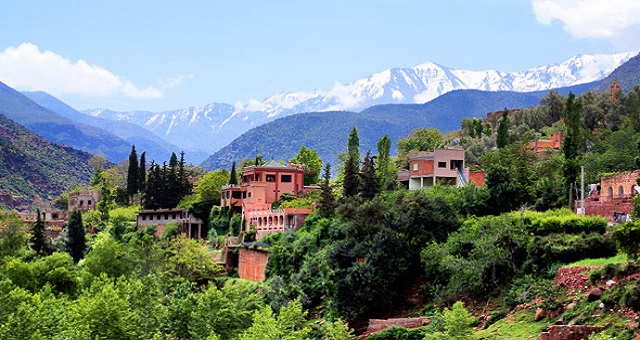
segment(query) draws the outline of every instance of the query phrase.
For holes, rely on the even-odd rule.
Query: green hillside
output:
[[[50,142],[0,114],[0,181],[1,203],[9,207],[21,208],[44,199],[50,199],[79,184],[87,184],[91,176],[92,172],[88,162],[92,155],[69,147]]]

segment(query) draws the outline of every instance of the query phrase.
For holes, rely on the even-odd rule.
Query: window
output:
[[[247,192],[245,191],[242,192],[242,198],[244,198],[242,199],[247,198]]]
[[[438,162],[438,168],[446,168],[446,162]]]
[[[52,219],[58,219],[59,217],[57,213],[52,213]]]
[[[276,180],[276,176],[274,175],[268,175],[270,174],[266,175],[266,182],[275,182]]]
[[[79,202],[79,206],[82,207],[84,202],[85,201],[81,200]]]
[[[153,215],[150,215],[149,218],[150,221],[153,221]]]
[[[91,200],[88,200],[87,204],[90,206],[91,206]]]
[[[419,169],[419,165],[416,161],[416,163],[413,163],[413,171],[418,171]]]
[[[142,215],[142,220],[145,221],[146,221],[146,216],[144,215]]]
[[[624,195],[624,190],[622,185],[620,185],[618,189],[618,195],[619,197],[623,197]]]
[[[255,175],[255,180],[256,182],[260,182],[260,175],[258,174]]]
[[[241,198],[242,192],[240,191],[233,191],[232,194],[232,198],[236,199],[240,199]]]
[[[292,181],[292,176],[290,175],[281,175],[281,182],[287,182],[287,183]]]

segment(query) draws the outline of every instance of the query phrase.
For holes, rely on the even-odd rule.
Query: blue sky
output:
[[[392,67],[411,67],[430,61],[457,69],[519,71],[542,65],[561,62],[578,54],[613,53],[640,50],[640,1],[620,0],[457,0],[439,1],[417,0],[263,1],[119,1],[30,1],[0,0],[0,81],[19,90],[44,90],[79,109],[103,107],[119,110],[168,110],[217,102],[233,104],[266,97],[281,92],[332,88],[337,82],[345,84]]]

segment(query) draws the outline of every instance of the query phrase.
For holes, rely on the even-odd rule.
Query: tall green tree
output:
[[[564,134],[562,146],[562,151],[565,157],[565,162],[563,167],[563,171],[565,182],[565,192],[569,192],[570,187],[577,182],[580,167],[581,147],[584,139],[581,134],[581,122],[580,117],[581,109],[581,105],[580,101],[576,100],[575,96],[571,91],[567,98],[565,108],[563,115],[566,130]]]
[[[140,174],[137,152],[134,144],[132,146],[131,152],[129,156],[129,162],[127,174],[127,193],[129,196],[130,200],[132,200],[134,195],[139,192],[140,188],[139,184]]]
[[[392,190],[395,186],[396,174],[396,170],[391,160],[390,152],[391,146],[391,140],[387,135],[382,136],[377,143],[377,161],[375,165],[376,169],[376,176],[380,183],[382,189],[387,190]]]
[[[380,187],[378,179],[376,177],[376,173],[375,169],[374,162],[370,155],[370,151],[367,151],[363,163],[362,169],[360,175],[360,188],[359,192],[361,196],[365,199],[371,199],[375,197],[380,191]]]
[[[347,147],[347,156],[344,163],[343,194],[344,197],[352,197],[358,194],[359,182],[358,176],[360,160],[359,145],[359,136],[356,128],[354,126],[349,135]]]
[[[140,192],[144,192],[146,187],[147,175],[146,152],[143,152],[140,157],[139,167],[138,180],[138,187]],[[142,203],[142,196],[141,199],[140,197],[141,201],[140,203]]]
[[[67,240],[66,245],[67,251],[71,256],[76,263],[85,256],[86,243],[85,232],[84,226],[82,220],[82,216],[80,210],[74,209],[71,214],[68,222],[67,229]]]
[[[501,117],[497,131],[496,144],[498,148],[502,148],[508,145],[510,141],[509,132],[509,111],[505,108]]]
[[[232,185],[236,185],[238,184],[238,180],[236,170],[236,165],[235,161],[233,161],[231,169],[228,184]]]
[[[332,188],[330,184],[330,169],[331,167],[329,163],[327,163],[324,169],[322,181],[320,182],[321,194],[321,199],[318,205],[318,208],[321,213],[326,216],[332,214],[334,210],[336,204]]]
[[[45,256],[50,253],[47,241],[47,237],[46,233],[44,220],[43,220],[41,211],[38,208],[36,211],[36,221],[32,224],[31,229],[31,236],[30,241],[32,249],[41,256]]]

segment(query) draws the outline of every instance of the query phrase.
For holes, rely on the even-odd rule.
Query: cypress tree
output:
[[[42,218],[42,214],[38,208],[36,212],[37,216],[36,220],[31,227],[31,233],[32,235],[30,239],[31,247],[38,255],[42,256],[46,256],[49,252],[49,248],[47,242],[47,237],[45,228],[45,224]]]
[[[496,144],[498,148],[503,148],[509,144],[509,125],[508,110],[505,108],[500,121],[497,131]]]
[[[131,152],[129,156],[129,163],[127,175],[127,193],[130,199],[131,200],[135,194],[139,191],[140,187],[139,186],[139,172],[138,159],[135,147],[135,145],[132,145]]]
[[[392,190],[394,186],[395,182],[395,168],[392,166],[390,153],[391,145],[391,140],[388,135],[384,135],[377,143],[377,152],[378,150],[377,164],[375,164],[376,170],[376,176],[379,180],[382,189],[387,190]]]
[[[82,216],[80,210],[74,209],[71,214],[69,220],[67,228],[67,237],[66,248],[68,253],[69,253],[76,263],[84,257],[86,246],[85,231],[84,226],[82,220]]]
[[[357,194],[359,185],[358,178],[360,158],[359,149],[359,137],[355,126],[351,131],[348,138],[347,153],[347,157],[344,164],[343,194],[344,197],[351,197]]]
[[[230,173],[230,177],[229,184],[232,185],[236,185],[238,184],[236,170],[236,165],[235,160],[232,164],[231,170]]]
[[[191,193],[192,187],[191,183],[190,183],[186,174],[185,167],[184,151],[181,151],[180,158],[178,165],[178,181],[180,186],[179,191],[180,196],[178,200],[180,200]]]
[[[138,182],[138,187],[140,192],[144,192],[145,191],[146,181],[146,170],[146,152],[143,152],[140,157],[139,167]]]
[[[325,166],[321,183],[320,182],[321,194],[321,199],[318,205],[319,212],[326,216],[332,214],[334,210],[336,204],[332,189],[330,183],[330,170],[331,166],[328,162]]]
[[[361,185],[360,194],[363,198],[368,199],[372,199],[380,192],[378,180],[376,179],[376,175],[375,168],[373,160],[370,156],[370,151],[367,151],[364,159],[361,174],[361,182],[360,180]]]

